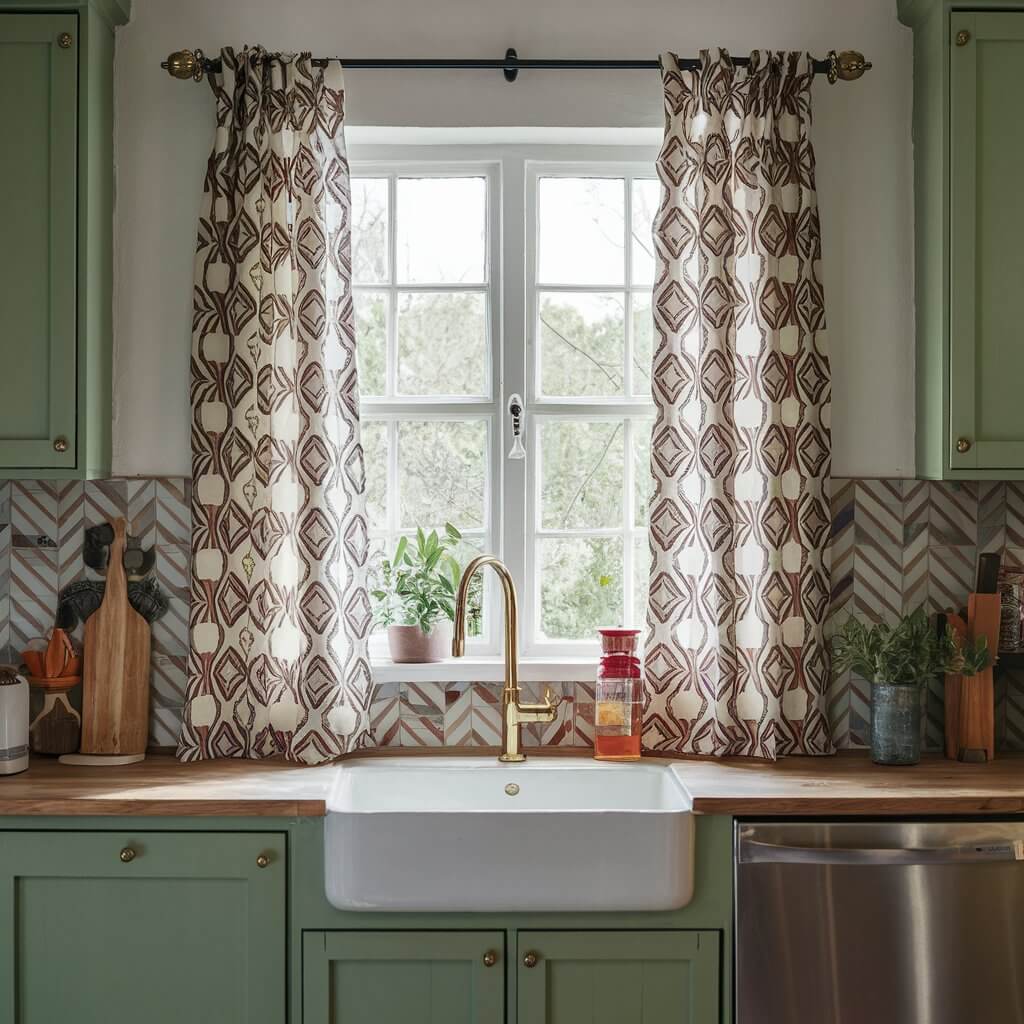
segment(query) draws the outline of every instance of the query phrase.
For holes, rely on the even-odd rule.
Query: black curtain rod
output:
[[[508,49],[503,59],[432,58],[397,59],[393,58],[314,58],[312,64],[325,67],[331,60],[338,60],[346,69],[468,69],[501,70],[507,81],[514,82],[520,70],[643,70],[660,69],[660,60],[566,59],[520,59],[515,49]],[[859,79],[872,66],[861,53],[854,51],[833,51],[824,59],[812,61],[815,74],[825,74],[830,82]],[[199,81],[207,74],[221,71],[221,59],[207,58],[201,49],[186,50],[171,53],[161,65],[172,77]],[[680,58],[680,68],[693,70],[702,66],[699,58]],[[736,56],[731,58],[735,66],[748,66],[751,58]]]

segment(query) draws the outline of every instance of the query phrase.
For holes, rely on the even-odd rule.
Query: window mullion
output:
[[[386,386],[385,393],[390,400],[398,394],[398,372],[397,317],[398,309],[396,284],[397,280],[397,182],[395,174],[389,174],[388,179],[388,267],[389,271],[387,300],[388,306],[386,341]]]
[[[632,176],[626,175],[623,180],[624,192],[624,276],[625,287],[624,296],[624,355],[623,396],[628,399],[633,393],[633,334],[632,311]]]

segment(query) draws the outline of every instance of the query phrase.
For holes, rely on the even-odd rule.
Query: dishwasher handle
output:
[[[874,867],[1004,862],[1024,860],[1024,840],[998,840],[993,842],[928,848],[849,848],[796,846],[762,842],[740,835],[738,858],[740,864],[768,863],[834,866],[845,865]]]

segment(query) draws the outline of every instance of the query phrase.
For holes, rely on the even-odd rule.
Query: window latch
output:
[[[518,394],[514,394],[509,398],[507,409],[512,421],[512,429],[513,443],[508,455],[508,459],[523,460],[526,456],[526,451],[522,439],[522,428],[524,412],[522,399]]]

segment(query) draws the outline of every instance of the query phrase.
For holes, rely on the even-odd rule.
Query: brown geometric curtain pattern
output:
[[[653,393],[656,409],[651,460],[656,488],[649,519],[652,562],[649,597],[648,688],[643,740],[648,750],[773,758],[786,753],[823,754],[832,750],[825,704],[831,664],[824,631],[830,596],[829,556],[830,374],[826,352],[819,227],[810,129],[812,68],[808,55],[754,52],[749,68],[735,68],[726,52],[703,52],[699,70],[681,70],[674,54],[663,57],[666,134],[657,164],[663,195],[654,230],[657,259]]]
[[[370,677],[366,639],[371,617],[366,585],[367,533],[351,289],[350,184],[343,135],[344,94],[340,64],[314,67],[309,56],[271,57],[259,49],[222,50],[222,72],[210,76],[217,112],[216,137],[205,180],[196,252],[191,375],[193,502],[189,684],[178,755],[184,760],[229,756],[258,758],[277,754],[314,764],[370,743],[368,712]]]

